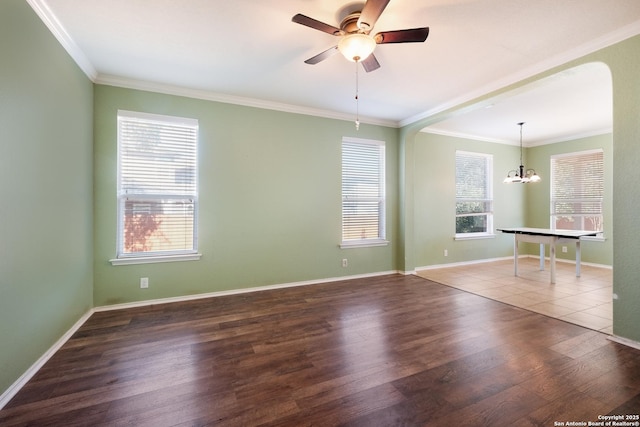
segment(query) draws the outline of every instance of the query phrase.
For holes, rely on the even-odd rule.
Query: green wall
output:
[[[419,132],[416,137],[414,160],[416,165],[415,178],[415,248],[417,268],[452,263],[467,262],[511,256],[513,252],[513,237],[496,231],[495,237],[469,240],[454,240],[455,230],[455,151],[460,150],[492,154],[494,163],[494,228],[521,226],[544,228],[550,227],[550,159],[552,155],[601,148],[605,156],[605,183],[606,193],[604,210],[606,240],[602,242],[586,241],[582,243],[582,261],[611,266],[613,262],[613,221],[612,202],[613,162],[612,135],[608,134],[527,148],[524,151],[524,164],[533,167],[542,178],[541,183],[525,185],[507,185],[502,183],[507,171],[519,164],[519,147]],[[522,254],[539,255],[539,245],[524,243],[521,249]],[[569,244],[567,253],[556,252],[559,259],[575,260],[575,246]],[[448,249],[448,257],[443,256],[444,249]]]
[[[0,191],[0,339],[0,394],[12,384],[92,307],[92,84],[68,55],[24,0],[1,0],[0,5]]]
[[[640,261],[640,240],[637,235],[638,225],[638,212],[640,212],[640,185],[638,185],[638,164],[640,164],[640,76],[640,35],[598,53],[595,57],[608,64],[612,72],[613,90],[613,163],[615,167],[613,178],[613,193],[614,277],[613,292],[618,297],[614,300],[613,323],[614,334],[640,342]]]
[[[415,201],[415,222],[414,237],[416,264],[419,268],[428,266],[504,257],[513,254],[512,237],[496,231],[494,238],[454,240],[455,232],[455,151],[459,150],[483,153],[493,155],[494,220],[494,228],[520,226],[524,226],[525,198],[526,185],[503,185],[502,181],[509,170],[519,163],[519,147],[421,132],[416,137],[414,157],[415,171],[414,193]],[[446,248],[449,256],[443,256]]]
[[[640,162],[640,75],[640,36],[635,36],[626,40],[500,89],[481,97],[415,122],[400,129],[400,174],[399,238],[400,243],[399,270],[412,271],[418,263],[418,246],[415,241],[415,230],[419,221],[415,206],[419,204],[418,195],[414,187],[418,186],[419,164],[414,157],[420,143],[420,130],[430,125],[500,101],[521,90],[529,84],[567,69],[591,62],[601,62],[609,68],[612,78],[613,100],[612,165],[616,165],[612,173],[612,215],[608,227],[612,227],[614,313],[613,330],[615,335],[635,341],[640,341],[640,312],[637,308],[640,301],[640,240],[636,235],[638,219],[636,214],[640,209],[640,187],[637,183],[637,166]],[[543,198],[544,194],[536,194],[532,199]]]
[[[395,270],[397,208],[398,146],[396,129],[363,124],[357,132],[354,123],[113,87],[96,85],[95,90],[95,220],[94,304],[98,306],[211,292]],[[114,266],[108,261],[116,255],[116,118],[118,109],[197,118],[200,126],[199,157],[199,247],[202,257],[199,261]],[[381,140],[386,141],[387,189],[387,238],[391,243],[385,247],[340,249],[341,229],[341,143],[343,136]],[[139,277],[149,277],[149,289],[139,289]],[[348,268],[341,267],[342,258],[348,258]]]
[[[550,157],[554,155],[594,149],[602,149],[604,156],[604,174],[605,196],[603,209],[604,213],[604,231],[605,241],[585,241],[581,243],[582,251],[581,257],[582,261],[598,264],[612,266],[613,260],[613,152],[612,133],[552,144],[533,147],[527,149],[527,165],[534,167],[543,180],[540,184],[530,186],[527,196],[527,215],[526,226],[545,228],[550,227]],[[562,253],[559,249],[556,253],[558,258],[563,259],[575,260],[575,245],[567,245],[568,253]],[[534,248],[532,253],[537,253],[538,248]],[[547,256],[549,256],[549,251],[547,246]]]
[[[609,245],[613,246],[614,286],[614,334],[640,342],[640,262],[640,240],[634,235],[640,203],[640,188],[634,178],[640,159],[640,35],[400,129],[364,125],[356,133],[353,123],[91,84],[24,0],[1,0],[0,7],[0,195],[5,201],[0,208],[0,392],[8,388],[93,306],[395,270],[411,272],[417,266],[445,263],[441,250],[449,249],[448,263],[485,257],[509,256],[512,244],[506,236],[474,242],[454,242],[452,212],[451,198],[454,190],[446,175],[453,167],[454,148],[474,150],[481,146],[493,153],[496,174],[518,162],[518,148],[422,134],[419,130],[442,119],[494,102],[527,84],[567,68],[594,61],[604,62],[612,72],[614,119],[611,148],[612,169],[611,221],[606,220],[607,243],[590,243],[584,254],[601,249],[603,261]],[[115,256],[116,201],[116,109],[193,117],[200,120],[200,261],[113,267],[108,261]],[[340,143],[343,136],[377,139],[387,142],[387,230],[390,246],[340,250]],[[515,185],[496,196],[496,225],[546,224],[544,206],[521,214],[524,207],[548,199],[543,186],[530,191]],[[527,149],[527,164],[542,164],[559,145]],[[138,281],[140,277],[150,277],[150,289],[140,291]],[[597,138],[574,142],[577,146],[597,144]],[[349,268],[341,268],[342,258],[349,258]]]

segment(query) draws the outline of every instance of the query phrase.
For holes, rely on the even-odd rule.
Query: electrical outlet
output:
[[[446,249],[444,249],[444,256],[447,257],[448,255],[448,250]]]
[[[348,259],[344,258],[346,259],[342,259],[342,267],[348,267]]]
[[[567,246],[562,246],[562,253],[567,253]]]
[[[149,287],[149,278],[147,277],[142,277],[144,278],[140,278],[140,288],[145,289]]]

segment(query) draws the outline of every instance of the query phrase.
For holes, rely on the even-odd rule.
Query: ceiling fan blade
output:
[[[333,46],[319,54],[312,57],[304,61],[305,63],[313,65],[318,63],[328,58],[338,52],[338,48],[337,46]]]
[[[294,22],[311,28],[319,30],[332,35],[341,35],[342,33],[340,29],[336,27],[330,25],[314,19],[301,14],[297,14],[292,17],[292,22]]]
[[[372,53],[364,60],[360,62],[367,73],[370,72],[374,71],[379,68],[380,68],[380,65],[373,53]]]
[[[429,27],[423,27],[425,28],[406,29],[402,30],[388,31],[377,33],[374,38],[377,44],[397,43],[418,42],[424,42],[428,36],[429,32]]]
[[[361,14],[358,20],[357,25],[360,29],[367,32],[371,30],[374,26],[380,16],[390,0],[367,0],[361,12]]]

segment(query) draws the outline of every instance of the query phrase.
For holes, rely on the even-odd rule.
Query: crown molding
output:
[[[534,141],[523,144],[523,148],[529,148],[576,140],[600,135],[611,134],[614,130],[609,127],[589,131],[583,133]],[[427,127],[419,131],[422,133],[432,134],[459,138],[485,142],[502,144],[506,145],[519,146],[519,141],[511,141],[494,138],[483,137],[471,134],[441,130]]]
[[[210,91],[189,88],[121,77],[112,75],[98,74],[93,83],[105,85],[172,95],[217,102],[278,111],[346,121],[354,121],[354,115],[332,111],[299,106],[225,94],[217,93]],[[398,128],[398,123],[390,120],[385,120],[368,117],[360,117],[360,123]]]
[[[74,61],[92,82],[96,80],[98,74],[95,68],[84,53],[67,32],[54,14],[43,0],[27,0],[27,2],[32,8],[50,31],[71,57]]]
[[[531,141],[527,144],[523,146],[526,148],[534,147],[559,143],[581,139],[607,134],[611,134],[614,130],[610,127],[605,128],[597,129],[577,134],[572,135],[546,139],[538,141]]]
[[[419,132],[423,133],[432,134],[445,136],[459,138],[485,142],[513,145],[519,146],[519,142],[506,141],[501,139],[485,137],[459,132],[454,132],[443,130],[426,127]]]
[[[567,63],[640,34],[640,20],[639,20],[582,45],[568,51],[558,54],[518,72],[494,81],[476,90],[463,95],[426,111],[407,118],[399,122],[400,127],[406,126],[427,118],[439,113],[479,98],[495,91],[517,83],[531,77]]]
[[[44,0],[27,0],[28,3],[67,52],[93,83],[148,91],[245,106],[332,119],[350,121],[355,120],[351,114],[243,97],[150,82],[114,76],[99,74],[88,58],[67,32]],[[407,126],[480,97],[581,57],[640,34],[640,19],[603,36],[569,51],[556,55],[523,70],[492,82],[476,90],[460,96],[426,111],[398,121],[367,117],[360,117],[361,123],[396,128]]]
[[[280,103],[213,92],[150,82],[109,75],[100,74],[85,54],[68,33],[44,0],[27,0],[28,3],[62,46],[81,69],[93,83],[154,92],[251,107],[346,121],[354,121],[354,116],[351,114]],[[400,124],[396,121],[363,116],[359,118],[361,123],[366,124],[397,128]]]

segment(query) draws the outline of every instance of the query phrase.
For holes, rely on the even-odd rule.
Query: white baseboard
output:
[[[293,287],[325,283],[362,278],[373,277],[400,273],[397,270],[389,271],[347,276],[305,281],[296,282],[239,289],[176,297],[150,300],[97,307],[90,310],[86,313],[15,382],[6,390],[0,396],[0,411],[19,391],[39,370],[69,339],[89,318],[94,312],[98,312],[115,310],[175,302],[194,300],[221,296],[238,294]]]
[[[608,338],[610,340],[618,343],[624,345],[640,350],[640,342],[625,338],[614,335],[609,335]]]
[[[443,268],[466,266],[485,263],[506,260],[513,260],[513,256],[509,256],[507,257],[493,258],[467,261],[451,263],[432,265],[420,267],[416,267],[414,271],[419,271]],[[581,261],[581,265],[608,269],[612,269],[613,267],[609,265],[599,264]],[[556,258],[556,262],[559,262],[575,264],[575,260]],[[529,258],[539,259],[539,256],[533,255],[520,255],[518,259]],[[549,260],[549,257],[545,257],[545,260]]]
[[[380,276],[392,274],[402,274],[406,275],[415,274],[415,271],[402,271],[393,270],[389,271],[365,274],[304,281],[231,290],[159,299],[96,307],[86,313],[50,348],[17,380],[0,396],[0,411],[19,391],[91,316],[95,312],[107,311],[184,301],[269,290],[334,282],[338,281]],[[507,259],[512,259],[512,257],[498,258],[429,266],[415,268],[416,271],[483,263]],[[640,343],[620,337],[610,336],[610,339],[625,345],[640,349]]]
[[[86,313],[51,347],[24,373],[11,386],[0,395],[0,411],[18,392],[39,370],[68,340],[90,317],[95,310],[91,309]]]
[[[467,261],[461,262],[457,262],[441,264],[418,267],[415,268],[415,271],[419,271],[435,269],[444,268],[465,266],[486,263],[505,260],[513,260],[513,256],[508,256],[510,257],[505,257],[484,259]],[[523,255],[518,258],[523,258],[530,257],[530,255]]]
[[[195,300],[200,299],[232,295],[278,289],[334,282],[338,281],[380,276],[400,273],[397,270],[356,275],[295,282],[236,289],[231,290],[181,296],[149,300],[95,307],[93,311],[98,312],[140,307],[152,305]]]

